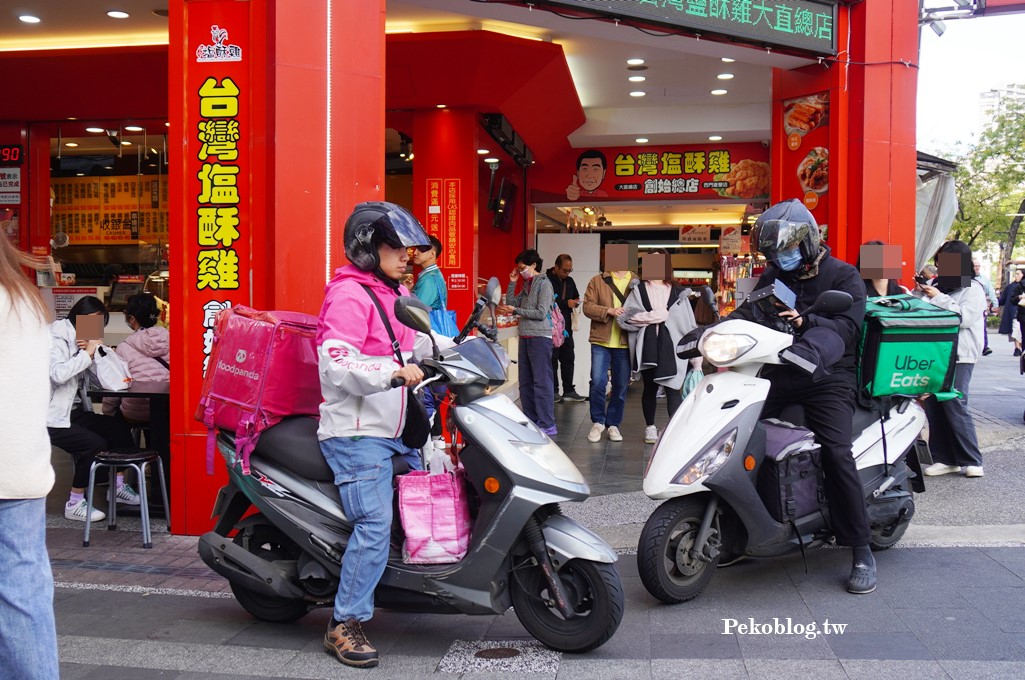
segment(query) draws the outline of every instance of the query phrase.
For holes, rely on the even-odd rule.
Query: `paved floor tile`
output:
[[[745,664],[750,677],[760,680],[791,680],[795,678],[815,678],[815,680],[846,680],[847,675],[839,661],[790,659],[785,661],[772,659],[746,659]]]
[[[736,636],[716,633],[690,633],[683,635],[675,635],[655,634],[651,635],[651,659],[738,659],[742,658],[741,650]]]
[[[930,660],[934,657],[913,633],[890,632],[870,633],[846,632],[842,635],[834,635],[827,637],[827,641],[839,659],[905,660]]]
[[[898,678],[902,680],[945,680],[950,677],[938,661],[909,661],[845,659],[839,661],[851,679]]]

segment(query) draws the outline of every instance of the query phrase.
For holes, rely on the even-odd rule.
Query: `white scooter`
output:
[[[761,414],[771,383],[758,375],[763,365],[791,363],[811,372],[815,368],[789,350],[795,337],[750,321],[733,319],[717,324],[702,335],[696,347],[709,363],[729,369],[705,376],[674,415],[656,445],[644,476],[643,490],[651,499],[666,499],[648,518],[639,540],[637,558],[641,580],[652,595],[665,603],[680,603],[698,596],[711,580],[718,565],[726,565],[746,556],[775,556],[825,543],[833,537],[826,505],[786,522],[775,519],[755,486],[766,457],[764,438],[758,436]],[[924,491],[917,454],[928,446],[920,436],[927,417],[915,399],[893,398],[888,411],[858,407],[855,411],[853,453],[866,498],[874,551],[889,548],[902,537],[915,511],[912,490]],[[838,313],[850,308],[851,295],[838,291],[825,291],[805,313]]]

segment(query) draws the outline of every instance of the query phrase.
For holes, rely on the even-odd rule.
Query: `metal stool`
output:
[[[96,469],[101,466],[108,466],[111,470],[108,492],[109,507],[107,517],[109,530],[116,530],[116,499],[117,487],[115,475],[117,468],[130,467],[137,471],[140,502],[140,515],[142,526],[144,548],[152,548],[150,525],[145,473],[148,465],[155,463],[158,471],[164,510],[168,520],[168,532],[170,528],[170,514],[165,476],[161,460],[157,451],[146,449],[128,449],[117,451],[104,451],[97,454],[91,466],[87,494],[87,507],[83,546],[88,548],[90,541],[91,515],[92,511]]]

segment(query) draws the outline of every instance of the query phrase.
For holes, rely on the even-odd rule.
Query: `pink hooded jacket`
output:
[[[155,357],[169,363],[169,331],[160,325],[148,328],[140,328],[116,347],[116,353],[127,365],[129,373],[134,381],[153,382],[169,382],[169,369],[160,363]],[[112,415],[116,413],[120,403],[120,409],[126,420],[137,422],[149,422],[149,398],[132,398],[104,397],[103,402],[103,414]]]

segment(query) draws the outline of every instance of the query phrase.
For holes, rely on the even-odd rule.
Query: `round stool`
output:
[[[106,466],[111,469],[108,492],[109,509],[107,514],[108,530],[116,530],[116,499],[117,487],[115,474],[117,469],[128,467],[135,469],[137,473],[140,501],[140,513],[143,535],[143,548],[152,548],[145,472],[149,464],[155,464],[158,472],[164,510],[168,520],[168,531],[170,531],[170,513],[163,467],[159,454],[156,450],[144,449],[123,449],[115,451],[104,451],[97,453],[90,468],[89,481],[87,493],[87,507],[83,546],[88,548],[90,541],[90,533],[96,470],[101,466]]]

